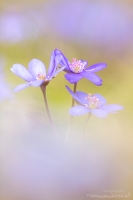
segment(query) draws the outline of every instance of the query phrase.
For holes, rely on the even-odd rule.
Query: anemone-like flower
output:
[[[105,63],[101,63],[95,64],[91,66],[88,67],[87,65],[88,65],[87,61],[83,60],[78,60],[75,58],[73,58],[72,62],[69,62],[68,60],[63,54],[60,50],[56,50],[56,53],[61,53],[62,55],[62,60],[60,61],[60,65],[65,67],[64,71],[68,73],[64,75],[66,76],[65,77],[70,83],[74,84],[77,83],[80,79],[85,78],[92,82],[93,83],[98,86],[102,85],[102,79],[93,72],[97,72],[105,68],[108,65]]]
[[[71,108],[70,110],[70,114],[76,116],[77,116],[91,112],[91,113],[100,118],[102,118],[106,117],[109,113],[113,113],[119,110],[122,110],[123,108],[123,106],[115,104],[112,104],[106,105],[106,99],[99,94],[92,94],[94,95],[83,93],[85,92],[77,91],[76,93],[72,92],[70,88],[67,85],[66,87],[67,89],[72,96],[80,105],[77,105]]]
[[[22,84],[17,86],[14,91],[16,92],[20,90],[24,89],[30,86],[32,86],[37,87],[43,85],[41,84],[47,85],[51,79],[55,77],[58,73],[64,69],[66,67],[61,67],[60,69],[56,69],[58,68],[58,64],[60,63],[62,56],[60,53],[55,53],[55,49],[52,53],[50,63],[49,69],[47,75],[46,72],[46,68],[42,61],[41,61],[37,59],[33,59],[29,62],[28,67],[28,69],[26,69],[23,65],[19,64],[14,64],[11,69],[12,72],[26,81],[28,83]]]

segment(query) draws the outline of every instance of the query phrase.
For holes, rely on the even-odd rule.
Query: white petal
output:
[[[46,68],[42,61],[41,61],[37,59],[33,59],[29,62],[28,67],[28,68],[30,72],[33,76],[35,78],[37,78],[38,74],[46,76]]]
[[[111,104],[109,105],[105,105],[101,107],[101,109],[109,113],[115,112],[123,109],[124,107],[120,105],[115,104]]]
[[[107,112],[103,110],[99,109],[93,109],[92,108],[91,113],[100,118],[105,118],[107,116]]]
[[[41,85],[44,81],[45,80],[35,80],[37,81],[32,81],[31,84],[32,86],[37,87]]]
[[[26,81],[30,82],[31,81],[34,79],[32,75],[30,73],[23,65],[19,64],[14,64],[11,69],[12,72]]]
[[[78,105],[73,107],[72,107],[69,112],[71,115],[77,116],[85,114],[91,111],[90,110],[90,109],[85,107],[85,106]]]
[[[17,86],[14,90],[14,92],[17,92],[26,88],[30,86],[30,83],[24,83],[26,84],[21,84]]]

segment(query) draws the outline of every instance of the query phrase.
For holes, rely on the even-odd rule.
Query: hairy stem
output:
[[[76,92],[77,84],[76,82],[74,85],[73,92],[75,93]],[[73,97],[72,100],[72,106],[70,107],[73,107],[75,103],[75,101]],[[72,115],[72,117],[73,117],[73,116]]]
[[[58,133],[54,125],[50,112],[47,99],[46,92],[46,86],[42,85],[41,87],[40,85],[44,98],[44,99],[46,110],[50,123],[53,129],[55,134],[58,135]]]

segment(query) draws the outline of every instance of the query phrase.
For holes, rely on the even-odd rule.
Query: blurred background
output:
[[[114,190],[114,194],[121,194],[126,195],[130,193],[127,199],[132,199],[133,191],[133,0],[62,0],[54,0],[12,1],[6,0],[0,2],[0,159],[1,181],[1,200],[8,200],[48,199],[52,200],[69,199],[78,200],[91,199],[86,194],[110,194],[102,192],[105,190]],[[17,93],[12,90],[19,84],[24,83],[23,80],[11,73],[10,69],[14,63],[19,63],[27,67],[30,60],[34,58],[40,59],[48,70],[51,53],[56,48],[62,51],[70,61],[74,58],[87,60],[90,65],[101,62],[107,63],[108,67],[97,73],[103,80],[103,85],[98,87],[83,78],[78,84],[78,90],[90,93],[99,93],[107,99],[107,103],[114,104],[119,104],[124,106],[124,110],[111,115],[104,119],[99,119],[92,115],[86,127],[86,133],[84,139],[82,131],[84,123],[86,119],[86,115],[74,118],[69,137],[65,143],[65,137],[70,118],[68,111],[71,105],[71,98],[65,88],[65,84],[72,88],[74,87],[64,79],[64,72],[61,73],[47,85],[47,95],[51,113],[60,136],[58,140],[54,135],[47,117],[42,94],[40,88],[36,88],[30,87]]]

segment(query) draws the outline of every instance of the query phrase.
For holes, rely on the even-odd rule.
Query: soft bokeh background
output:
[[[59,199],[89,199],[86,194],[103,194],[103,190],[115,190],[114,192],[122,190],[124,194],[132,194],[128,199],[132,199],[133,191],[133,79],[133,0],[113,0],[63,0],[47,1],[43,0],[25,1],[12,1],[6,0],[0,2],[0,144],[1,190],[1,200],[7,200],[48,199],[52,200]],[[18,93],[14,93],[13,90],[16,85],[23,83],[23,80],[11,73],[10,69],[13,64],[20,63],[27,67],[29,61],[33,58],[37,58],[43,61],[48,69],[51,52],[56,48],[60,49],[70,61],[74,56],[78,59],[83,59],[88,60],[89,65],[101,62],[106,62],[109,66],[98,74],[103,80],[103,87],[97,87],[85,79],[81,80],[78,85],[78,89],[90,93],[99,93],[105,97],[108,103],[116,103],[124,106],[124,110],[116,114],[110,115],[104,119],[100,119],[92,116],[87,124],[86,131],[85,140],[83,140],[82,133],[83,124],[87,116],[75,117],[73,123],[70,135],[66,144],[65,142],[65,136],[70,117],[68,113],[71,103],[71,98],[65,88],[65,85],[72,87],[64,78],[64,72],[60,73],[56,78],[51,81],[47,88],[47,95],[53,119],[60,134],[60,139],[56,139],[53,135],[52,129],[47,118],[42,94],[40,88],[28,88]]]

